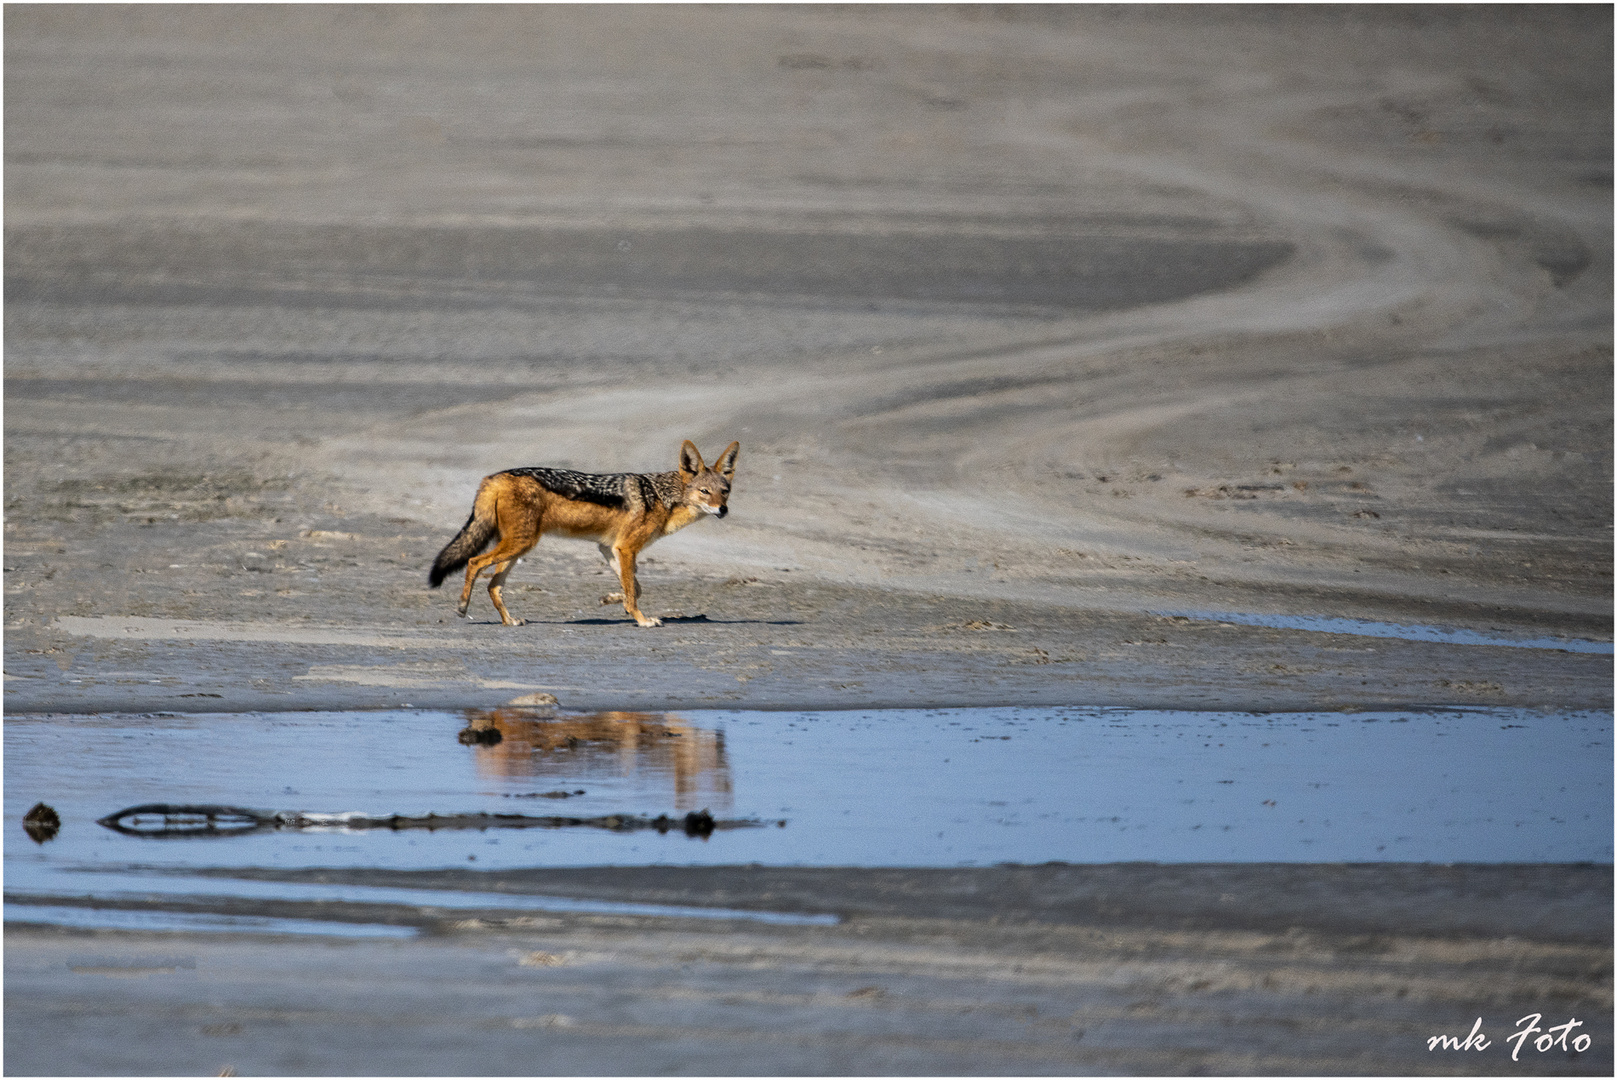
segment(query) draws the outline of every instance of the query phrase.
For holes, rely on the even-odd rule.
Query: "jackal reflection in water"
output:
[[[499,740],[477,740],[475,766],[481,775],[507,779],[530,778],[585,782],[590,775],[638,776],[648,788],[661,787],[661,777],[671,783],[675,809],[727,811],[733,807],[733,787],[722,732],[698,727],[668,714],[617,711],[545,717],[524,709],[466,710],[469,732],[499,732]]]

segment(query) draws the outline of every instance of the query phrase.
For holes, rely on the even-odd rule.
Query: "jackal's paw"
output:
[[[664,624],[660,618],[652,617],[643,617],[638,619],[639,626],[646,628],[660,627]]]
[[[623,592],[614,592],[600,596],[600,604],[604,606],[613,603],[622,601],[624,598]]]
[[[510,618],[502,620],[505,626],[522,626],[527,624],[527,620],[519,618]]]

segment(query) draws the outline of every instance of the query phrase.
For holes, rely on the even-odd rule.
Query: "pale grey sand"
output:
[[[1265,707],[1429,703],[1609,703],[1609,660],[1538,652],[1406,647],[1256,629],[1170,624],[1146,612],[1181,609],[1354,617],[1611,640],[1610,77],[1598,10],[1348,12],[807,9],[189,10],[17,7],[7,15],[7,708],[184,707],[199,699],[244,707],[496,702],[516,683],[593,705],[1097,702]],[[708,617],[646,635],[626,628],[588,545],[542,543],[509,587],[521,630],[457,624],[451,595],[423,589],[424,566],[462,522],[479,476],[513,465],[666,470],[687,436],[712,452],[743,442],[733,512],[655,547],[643,574],[650,611]],[[208,623],[220,644],[172,646],[168,619]]]
[[[1095,704],[1266,709],[1486,704],[1610,709],[1611,655],[1381,639],[1249,626],[1183,612],[1312,615],[1609,643],[1612,630],[1612,70],[1610,8],[96,7],[18,4],[6,8],[5,707],[11,713],[494,704],[536,690],[583,708]],[[490,1008],[490,1056],[464,1058],[475,1071],[951,1071],[1410,1071],[1524,1066],[1426,1053],[1430,1023],[1465,1034],[1479,1006],[1432,989],[1451,977],[1425,924],[1385,946],[1419,981],[1362,977],[1325,1022],[1297,979],[1254,1008],[1266,1016],[1309,1016],[1274,1041],[1190,1005],[1162,1030],[1151,1019],[1221,981],[1152,967],[1161,951],[1227,972],[1220,941],[1164,935],[1125,957],[1070,938],[981,946],[1001,976],[1024,948],[1145,989],[1106,1004],[1123,1044],[1191,1049],[1113,1058],[1029,1051],[1008,996],[991,1031],[907,1015],[775,1057],[754,1055],[785,994],[822,992],[738,963],[714,983],[758,1005],[714,1051],[648,1058],[686,1018],[631,1020],[543,1001]],[[356,1001],[400,974],[453,969],[509,993],[510,950],[708,956],[679,935],[526,942],[495,942],[293,947],[8,935],[7,1068],[117,1071],[117,1052],[173,1028],[207,1053],[128,1057],[131,1070],[399,1071],[397,1027],[377,1039],[298,1011],[327,960],[360,973]],[[685,437],[710,453],[742,441],[733,512],[656,546],[642,574],[648,613],[686,616],[644,632],[597,598],[611,587],[588,545],[543,542],[505,591],[524,628],[455,619],[452,593],[425,590],[425,566],[463,521],[479,477],[507,466],[549,464],[604,471],[670,469]],[[285,995],[238,995],[239,1015],[189,1013],[154,982],[61,974],[79,951],[211,950],[290,971]],[[1500,927],[1464,931],[1489,1001],[1595,1010],[1606,1056],[1532,1067],[1610,1072],[1610,937],[1574,946],[1570,982],[1537,982]],[[321,1045],[333,1056],[253,1056],[218,1041],[279,1025],[262,1046]],[[822,991],[875,1010],[897,990],[864,975]],[[610,993],[611,967],[570,969],[565,994]],[[1308,964],[1353,966],[1356,937],[1325,939]],[[1303,949],[1279,919],[1240,949]],[[876,1052],[931,1023],[955,1042]],[[113,1057],[52,1058],[68,1039]],[[968,916],[960,940],[988,942],[986,921]]]

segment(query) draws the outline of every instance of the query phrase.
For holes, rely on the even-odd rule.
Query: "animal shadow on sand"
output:
[[[802,620],[789,619],[775,620],[749,619],[712,619],[704,614],[691,615],[665,615],[661,617],[664,626],[680,624],[735,625],[763,625],[782,626],[803,625]],[[528,619],[523,625],[535,627],[546,626],[610,626],[633,627],[634,622],[621,618],[592,617],[586,618],[548,620],[542,619]],[[471,625],[498,626],[500,622],[492,619],[471,621]]]

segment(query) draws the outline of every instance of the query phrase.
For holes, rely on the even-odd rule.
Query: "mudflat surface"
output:
[[[838,926],[768,926],[754,922],[507,911],[491,896],[483,907],[245,902],[166,906],[191,913],[353,920],[422,928],[424,937],[401,942],[219,934],[85,933],[25,925],[27,907],[8,909],[6,1070],[13,1073],[140,1074],[234,1069],[240,1074],[1206,1074],[1609,1074],[1611,1067],[1611,867],[1248,866],[1015,867],[930,871],[761,868],[631,868],[485,873],[279,875],[284,879],[679,903],[843,915]],[[1514,1061],[1508,1040],[1518,1018],[1538,1011],[1544,1030],[1576,1018],[1593,1039],[1582,1054],[1528,1044]],[[1465,1040],[1480,1016],[1484,1049],[1427,1049],[1433,1035]]]
[[[1610,710],[1610,654],[1383,639],[1241,625],[1217,613],[1322,616],[1460,628],[1515,639],[1612,640],[1612,33],[1610,8],[194,8],[9,5],[5,12],[5,696],[9,715],[492,706],[538,690],[580,710],[1075,704],[1267,710],[1485,705]],[[1127,883],[1171,897],[1131,924],[1054,870],[1041,900],[1011,871],[972,871],[994,914],[933,877],[828,870],[812,895],[903,895],[829,928],[334,910],[320,917],[413,919],[432,934],[406,942],[7,929],[8,1072],[966,1072],[1611,1072],[1610,870],[1553,869],[1457,887],[1447,867],[1368,868],[1351,927],[1317,885],[1235,927],[1206,914],[1305,870],[1234,866]],[[544,541],[505,588],[522,628],[500,628],[481,592],[464,622],[424,572],[464,519],[479,477],[514,465],[664,471],[688,437],[710,455],[741,440],[732,512],[660,543],[641,564],[645,609],[667,625],[642,631],[599,597],[614,586],[590,546]],[[1511,1056],[1503,1038],[1528,1011],[1585,1021],[1595,1041],[1583,1058]],[[710,868],[676,884],[625,869],[611,889],[737,903],[735,882]],[[1428,1052],[1429,1036],[1466,1034],[1482,1015],[1489,1052]]]
[[[1265,708],[1438,704],[1610,705],[1610,657],[1385,642],[1171,619],[1162,610],[1324,615],[1611,641],[1611,59],[1600,9],[1382,12],[639,10],[134,11],[20,6],[7,11],[6,252],[6,707],[13,711],[495,704],[536,688],[582,708],[1064,703]],[[598,598],[614,587],[590,545],[544,541],[507,586],[521,628],[499,628],[480,588],[466,624],[453,616],[454,590],[426,591],[425,566],[463,521],[480,476],[516,465],[662,471],[688,437],[709,453],[742,442],[732,513],[663,541],[641,564],[647,605],[669,625],[646,633]]]

